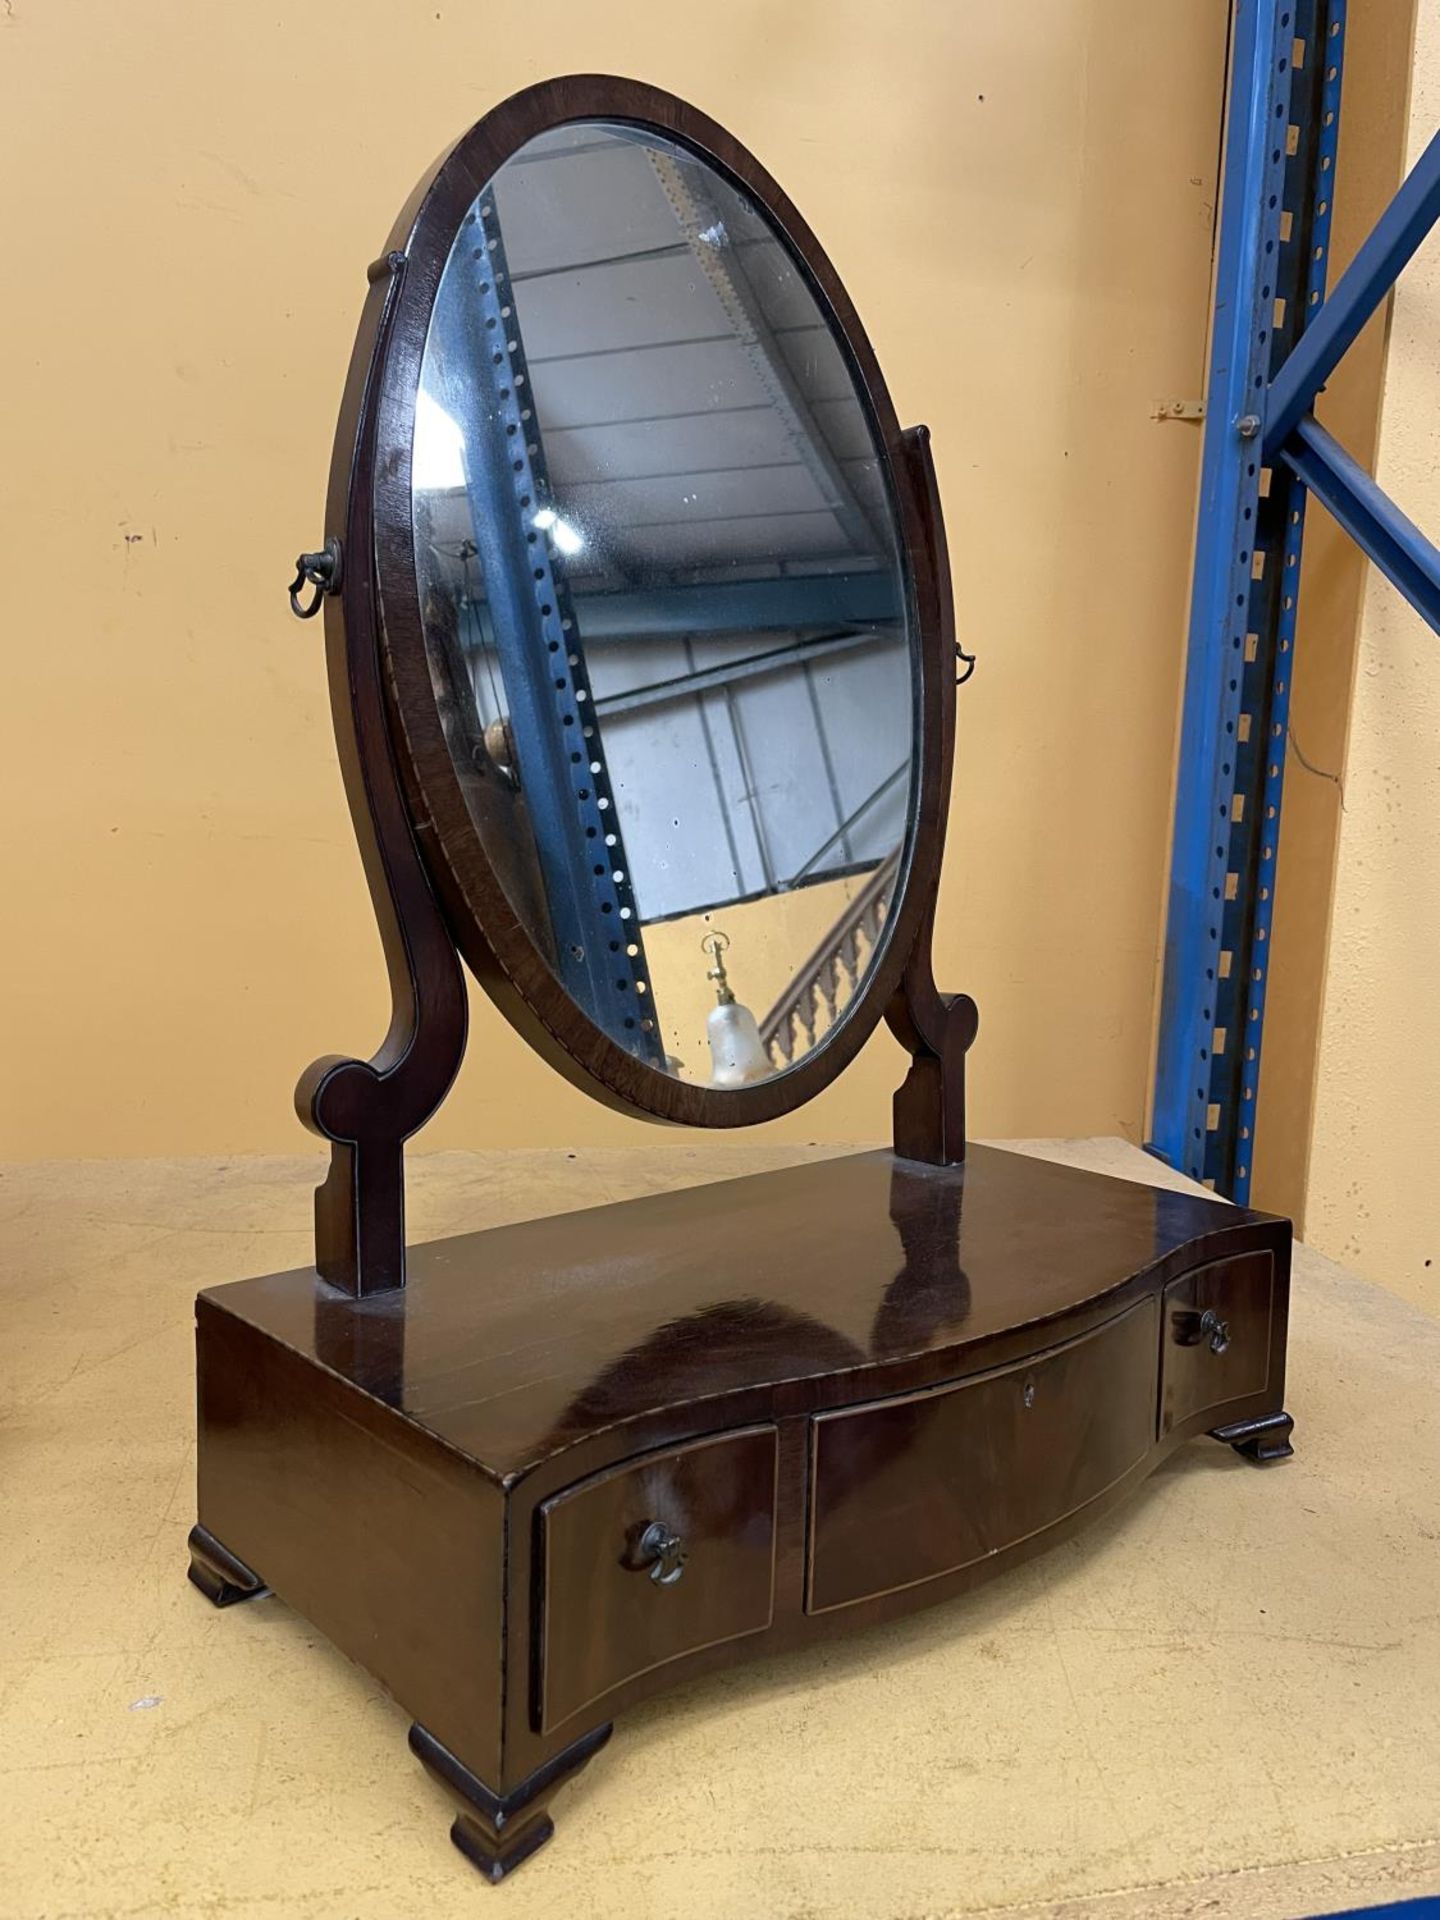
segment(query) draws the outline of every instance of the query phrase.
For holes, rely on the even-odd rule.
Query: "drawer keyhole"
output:
[[[1202,1314],[1200,1322],[1200,1334],[1207,1339],[1211,1352],[1218,1355],[1225,1353],[1231,1342],[1230,1328],[1227,1321],[1222,1318],[1212,1309],[1208,1309]]]
[[[640,1565],[648,1568],[651,1580],[659,1586],[672,1586],[683,1576],[688,1553],[681,1537],[661,1521],[652,1521],[645,1528],[638,1541],[638,1554]]]

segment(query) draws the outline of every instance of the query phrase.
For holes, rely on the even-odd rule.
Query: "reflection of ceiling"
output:
[[[912,716],[902,577],[883,473],[846,358],[802,273],[758,213],[713,170],[660,138],[591,125],[552,131],[506,163],[461,224],[434,307],[417,404],[413,470],[417,554],[432,674],[472,819],[507,871],[506,888],[573,996],[623,1045],[658,1064],[676,983],[649,970],[645,928],[893,866],[909,814]]]
[[[740,196],[701,166],[592,126],[556,130],[508,163],[496,182],[496,199],[555,510],[585,543],[568,558],[568,576],[577,593],[712,578],[719,567],[730,580],[807,572],[870,573],[890,563],[887,506],[865,419],[841,353],[789,255]],[[458,488],[450,501],[431,496],[436,539],[464,538],[468,513]]]
[[[718,175],[677,148],[593,124],[551,131],[508,162],[480,200],[484,220],[457,242],[436,309],[442,345],[417,414],[416,472],[426,497],[425,523],[459,603],[458,628],[482,728],[506,713],[527,656],[506,608],[487,608],[483,528],[498,496],[466,497],[465,462],[511,468],[514,390],[527,401],[523,526],[544,536],[572,608],[594,718],[638,915],[646,923],[876,865],[899,845],[908,800],[909,694],[893,532],[869,427],[846,362],[806,280],[759,214]],[[502,304],[492,319],[482,303],[493,275]]]

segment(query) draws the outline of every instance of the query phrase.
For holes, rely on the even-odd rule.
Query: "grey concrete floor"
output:
[[[1297,1458],[1260,1471],[1204,1440],[1173,1456],[1129,1503],[1081,1536],[972,1595],[850,1641],[691,1684],[625,1715],[607,1752],[556,1803],[556,1840],[498,1893],[486,1889],[446,1840],[447,1807],[406,1751],[403,1712],[275,1598],[216,1614],[182,1578],[193,1499],[192,1297],[197,1287],[307,1262],[314,1159],[47,1163],[7,1168],[0,1181],[5,1333],[0,1363],[0,1910],[10,1920],[92,1916],[376,1917],[499,1913],[591,1920],[902,1920],[992,1913],[1098,1917],[1295,1916],[1440,1890],[1440,1322],[1303,1249],[1297,1256],[1290,1356]],[[416,1239],[796,1161],[806,1151],[694,1141],[636,1150],[415,1156],[410,1225]],[[1010,1143],[1134,1179],[1170,1178],[1133,1148],[1105,1141]]]

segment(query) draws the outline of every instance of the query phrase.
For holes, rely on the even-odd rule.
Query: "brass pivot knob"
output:
[[[1224,1353],[1232,1341],[1228,1323],[1212,1309],[1201,1314],[1200,1331],[1202,1337],[1206,1337],[1211,1351],[1218,1355]]]
[[[638,1541],[638,1557],[641,1566],[648,1566],[651,1580],[659,1586],[672,1586],[683,1576],[687,1554],[681,1537],[661,1521],[652,1521],[645,1528]]]

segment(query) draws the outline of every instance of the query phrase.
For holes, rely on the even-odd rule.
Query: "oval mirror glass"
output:
[[[413,527],[426,651],[444,733],[471,821],[513,909],[576,1005],[629,1054],[691,1082],[735,1087],[785,1071],[836,1029],[882,948],[912,811],[916,691],[900,547],[884,461],[864,390],[802,266],[759,209],[695,153],[651,130],[586,120],[548,131],[513,154],[474,203],[449,254],[426,337],[412,451]]]

